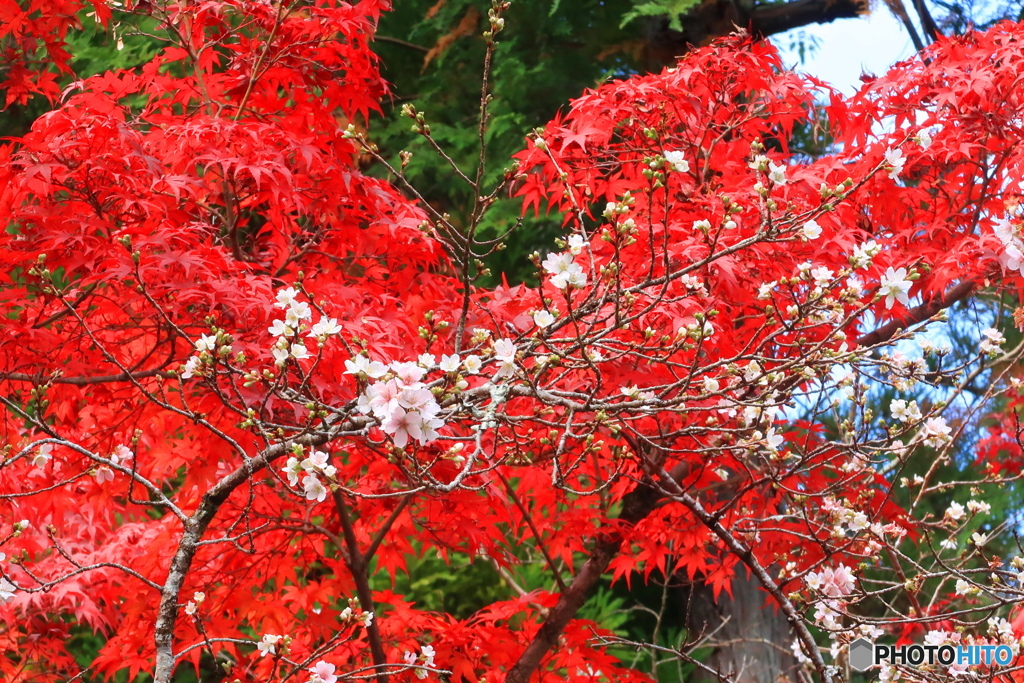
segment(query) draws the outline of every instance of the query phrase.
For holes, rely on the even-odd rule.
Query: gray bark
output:
[[[712,655],[704,662],[727,679],[736,683],[798,683],[797,663],[789,648],[795,637],[784,615],[773,603],[758,581],[740,568],[732,583],[733,597],[724,592],[716,602],[709,586],[695,582],[689,596],[687,620],[692,639],[704,634],[710,635],[709,645],[713,647]],[[719,680],[706,671],[697,670],[692,678],[693,683],[712,683]]]

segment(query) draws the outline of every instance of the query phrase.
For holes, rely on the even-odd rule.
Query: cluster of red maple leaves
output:
[[[629,582],[674,571],[727,595],[736,572],[753,575],[792,624],[797,653],[824,679],[835,675],[813,640],[816,628],[838,653],[856,635],[952,633],[975,613],[1005,621],[956,638],[1016,639],[1005,619],[1021,590],[1016,568],[957,540],[967,518],[962,506],[937,517],[921,506],[897,504],[898,472],[912,463],[945,461],[969,427],[938,401],[920,405],[906,392],[1017,358],[994,328],[974,355],[951,368],[932,344],[910,356],[904,341],[980,290],[1016,293],[1024,264],[1019,218],[1024,30],[1014,24],[942,42],[846,98],[783,68],[772,46],[737,37],[691,53],[672,69],[601,86],[531,137],[506,181],[531,209],[563,215],[566,238],[537,260],[540,285],[481,289],[472,280],[475,240],[393,183],[363,174],[357,155],[376,153],[370,137],[348,124],[371,118],[386,90],[370,45],[384,0],[293,2],[146,2],[168,44],[148,65],[76,81],[26,136],[0,145],[0,306],[0,402],[4,448],[0,462],[0,641],[5,681],[64,680],[80,671],[65,643],[81,627],[104,635],[90,675],[151,672],[159,683],[208,656],[237,680],[339,680],[354,675],[412,681],[446,671],[447,680],[650,680],[601,647],[602,627],[576,615],[601,576]],[[396,591],[371,589],[370,572],[398,576],[422,553],[483,555],[508,574],[523,560],[518,547],[535,548],[556,588],[526,591],[463,619],[419,609]],[[55,78],[68,64],[62,43],[79,3],[0,3],[7,102],[56,93]],[[985,482],[1012,481],[1021,469],[1020,429],[1010,411],[981,449]],[[787,148],[795,126],[824,121],[834,139],[829,155],[805,160]],[[911,492],[920,501],[947,488],[928,467]],[[904,392],[879,414],[865,399],[872,385]],[[490,15],[490,44],[502,29],[500,2]],[[482,196],[482,176],[452,171]],[[55,68],[38,68],[42,45]]]

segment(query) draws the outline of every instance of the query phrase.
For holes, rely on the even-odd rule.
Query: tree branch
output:
[[[0,380],[18,381],[39,384],[66,384],[76,386],[83,386],[106,383],[119,383],[132,382],[136,380],[156,376],[167,378],[175,376],[172,372],[156,369],[132,373],[121,373],[113,375],[64,377],[58,375],[45,376],[40,374],[18,373],[0,373]]]
[[[869,12],[868,3],[861,0],[835,0],[831,1],[815,0],[796,0],[792,2],[767,5],[753,11],[749,18],[754,33],[758,35],[769,36],[813,23],[827,23],[844,18],[855,18]]]
[[[599,535],[594,548],[589,557],[566,590],[561,592],[558,602],[551,610],[538,632],[509,673],[505,683],[528,683],[533,672],[539,667],[544,656],[556,644],[561,633],[585,602],[591,590],[598,582],[626,538],[626,531],[636,525],[653,511],[662,497],[660,490],[648,483],[639,485],[623,497],[619,521],[625,523],[626,527],[620,526]],[[678,465],[671,474],[682,479],[689,470],[685,465]]]
[[[969,280],[960,283],[943,294],[921,305],[910,310],[904,320],[894,320],[871,332],[861,336],[857,341],[858,345],[862,347],[872,346],[889,340],[899,332],[913,325],[918,324],[930,318],[940,311],[972,295],[977,287],[977,282]]]
[[[347,564],[357,588],[357,595],[360,605],[364,612],[375,613],[375,606],[369,584],[367,571],[369,562],[369,555],[364,555],[360,549],[348,510],[341,491],[335,489],[331,495],[342,526],[343,537],[347,546]],[[367,628],[367,634],[373,661],[378,670],[376,676],[379,683],[387,683],[387,675],[383,668],[387,663],[387,658],[384,652],[377,619],[374,619]],[[401,502],[396,511],[401,512],[403,506]],[[397,513],[392,513],[392,521],[397,518]],[[407,496],[403,501],[409,500]]]

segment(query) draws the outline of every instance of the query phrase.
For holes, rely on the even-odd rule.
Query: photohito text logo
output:
[[[859,638],[851,643],[848,650],[850,666],[859,671],[864,671],[873,666],[883,664],[895,665],[900,664],[916,666],[926,664],[939,664],[944,666],[961,665],[971,666],[982,665],[1008,666],[1014,659],[1012,647],[1004,644],[996,645],[954,645],[950,644],[934,645],[911,644],[907,645],[894,645],[876,644],[864,638]]]

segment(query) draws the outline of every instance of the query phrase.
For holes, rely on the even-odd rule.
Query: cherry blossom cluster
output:
[[[16,593],[18,586],[10,581],[5,577],[0,577],[0,604],[10,601]],[[30,524],[27,520],[22,520],[12,525],[12,536],[17,537],[25,530],[29,528]],[[0,551],[0,562],[6,561],[6,554]]]
[[[444,420],[438,416],[441,408],[427,385],[422,381],[426,374],[427,370],[415,362],[393,362],[382,372],[364,357],[356,356],[365,360],[346,361],[347,374],[364,374],[381,380],[368,385],[359,398],[358,409],[365,414],[371,415],[380,423],[382,431],[391,436],[397,448],[404,448],[411,438],[422,446],[439,437],[437,430],[444,426]]]
[[[994,616],[986,621],[988,637],[967,634],[957,631],[949,631],[937,629],[930,630],[924,637],[924,645],[939,647],[943,645],[963,646],[972,645],[1008,645],[1015,657],[1020,651],[1020,642],[1014,635],[1012,627],[1008,621]],[[946,668],[946,673],[955,678],[970,676],[981,671],[972,672],[970,667],[975,666],[964,662],[955,662]],[[898,672],[894,666],[883,665],[879,680],[892,681],[898,677]]]
[[[370,611],[365,611],[353,607],[358,602],[350,599],[349,604],[339,615],[342,625],[360,624],[363,628],[369,628],[373,621],[374,613]],[[324,660],[320,660],[308,669],[310,676],[308,683],[336,683],[338,677],[336,665],[330,663]],[[256,646],[260,649],[261,657],[267,654],[274,654],[274,649],[283,636],[273,635],[264,635],[261,643]],[[286,636],[283,641],[287,643]]]
[[[275,319],[267,331],[278,339],[271,350],[276,363],[280,367],[285,365],[289,358],[302,360],[311,357],[305,343],[299,337],[305,331],[307,337],[314,338],[322,345],[327,338],[340,333],[342,329],[335,318],[321,317],[318,322],[308,327],[306,323],[312,319],[313,312],[308,302],[298,300],[299,292],[291,287],[278,291],[274,307],[286,310],[284,319]]]
[[[542,264],[546,272],[551,276],[550,281],[557,289],[566,289],[570,287],[581,288],[587,285],[587,277],[581,266],[574,261],[574,255],[571,250],[566,252],[548,254]]]
[[[673,170],[679,173],[686,173],[691,169],[687,160],[686,160],[684,152],[676,150],[670,150],[663,153],[664,161],[671,166]]]
[[[218,335],[214,334],[210,335],[202,335],[194,344],[195,354],[186,361],[179,372],[180,379],[190,379],[195,376],[202,374],[204,364],[208,362],[214,355],[218,353],[222,345],[218,339]]]
[[[868,241],[855,247],[854,251],[849,260],[851,265],[856,269],[864,269],[871,265],[875,256],[881,252],[881,248],[874,239]]]
[[[991,510],[991,506],[989,503],[972,499],[964,505],[955,501],[950,503],[944,514],[944,518],[958,523],[964,520],[969,512],[971,515],[982,514],[988,514]]]
[[[360,354],[345,362],[346,373],[369,382],[358,398],[357,409],[363,414],[373,416],[383,431],[391,437],[396,447],[403,448],[411,441],[424,445],[438,438],[438,431],[445,426],[445,420],[441,415],[442,408],[426,380],[429,372],[437,370],[454,379],[453,389],[463,391],[470,385],[463,375],[470,376],[481,374],[486,360],[476,353],[462,357],[458,354],[442,354],[439,361],[433,354],[423,354],[415,361],[395,361],[385,364]],[[515,374],[518,348],[511,338],[502,338],[492,341],[492,353],[487,360],[493,362],[494,372],[492,382],[509,378]],[[486,339],[489,335],[476,331],[473,338],[479,341]]]
[[[907,160],[902,150],[898,148],[889,148],[883,155],[884,164],[888,171],[889,177],[896,180],[903,170]]]
[[[17,586],[4,577],[0,577],[0,604],[10,601],[14,596],[16,594]],[[0,552],[0,562],[4,561],[6,557],[5,553]]]
[[[914,388],[925,375],[928,369],[925,359],[919,356],[911,358],[901,351],[897,350],[889,354],[883,354],[882,359],[883,363],[882,368],[883,372],[888,375],[893,387],[898,391],[908,391]]]
[[[770,160],[766,155],[760,154],[756,154],[749,164],[749,168],[753,170],[765,173],[769,181],[776,185],[783,185],[787,183],[786,170],[785,164],[778,164]],[[755,149],[763,149],[763,146],[757,143]],[[756,185],[754,190],[761,190]]]
[[[980,349],[983,353],[993,357],[1000,351],[1001,345],[1005,342],[1005,338],[1003,334],[994,328],[987,328],[981,331],[982,340],[980,345]]]
[[[419,656],[409,651],[404,652],[403,659],[408,666],[434,667],[435,663],[435,652],[433,647],[429,645],[422,646]],[[429,676],[429,672],[424,668],[417,668],[415,672],[416,677],[423,680]]]
[[[364,611],[354,606],[357,604],[355,600],[350,600],[348,605],[339,615],[340,620],[347,625],[359,623],[363,628],[369,628],[373,622],[374,616],[374,612],[370,611]]]
[[[126,446],[120,443],[108,457],[112,464],[116,466],[123,465],[134,456],[133,452]],[[94,474],[97,483],[101,484],[114,480],[114,471],[105,464],[95,469]]]
[[[187,615],[194,616],[198,610],[198,606],[202,604],[205,601],[206,597],[205,593],[196,591],[193,595],[193,599],[187,603],[184,610]]]
[[[298,485],[301,475],[304,495],[307,500],[321,502],[325,500],[329,489],[321,482],[320,476],[325,477],[329,482],[333,481],[337,469],[329,463],[329,455],[325,452],[313,449],[308,456],[304,457],[304,448],[296,443],[293,447],[293,455],[287,460],[283,470],[288,479],[289,485],[294,487]]]
[[[1003,246],[1003,252],[999,255],[999,259],[1004,268],[1024,274],[1024,242],[1021,238],[1018,229],[1006,218],[996,219],[993,229],[995,235]]]

